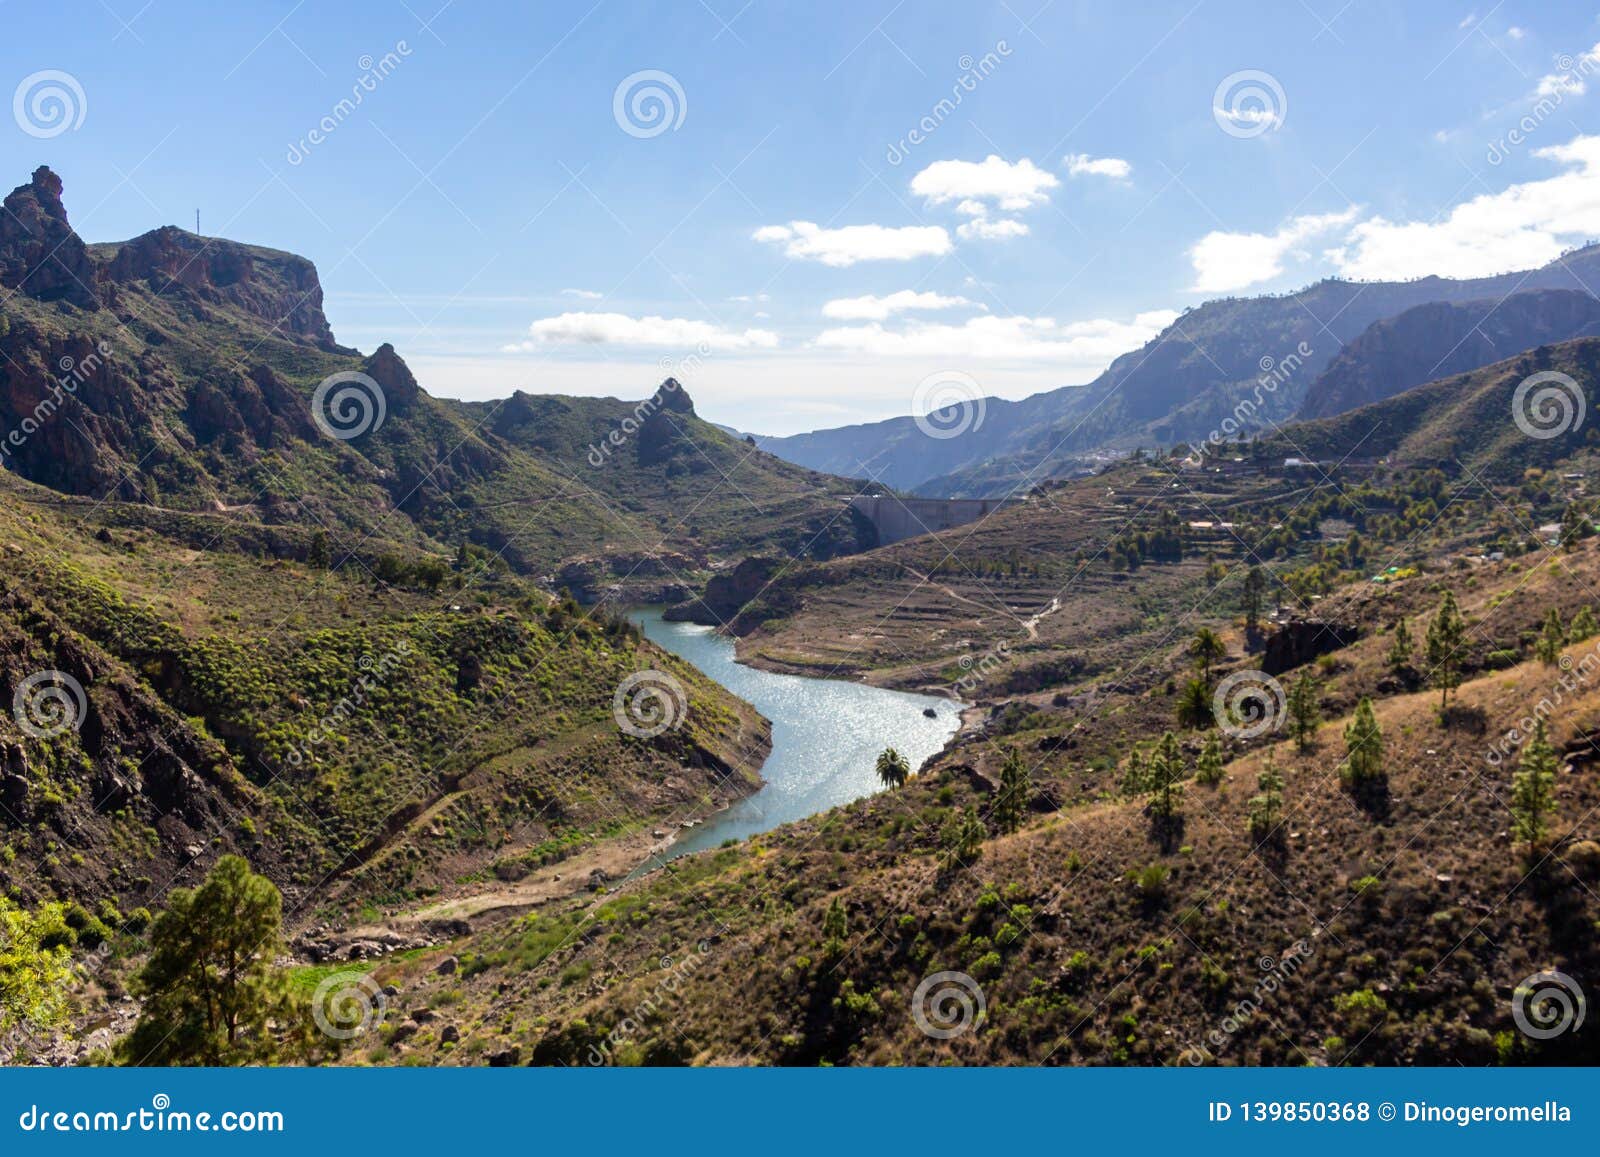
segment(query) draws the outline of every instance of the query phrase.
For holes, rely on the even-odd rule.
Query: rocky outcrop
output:
[[[663,615],[667,620],[692,622],[701,625],[722,627],[730,625],[746,611],[747,606],[767,589],[773,577],[783,565],[783,560],[765,557],[751,557],[744,560],[731,571],[713,576],[700,596],[669,608]]]
[[[34,172],[30,182],[13,190],[5,199],[0,215],[0,285],[41,301],[65,301],[84,309],[98,309],[101,303],[96,290],[100,274],[85,245],[70,226],[62,199],[63,183],[50,169],[42,166]]]
[[[64,301],[87,311],[119,305],[119,286],[137,286],[160,297],[184,297],[202,318],[207,306],[237,309],[266,324],[276,334],[333,352],[345,352],[336,344],[323,309],[323,293],[314,264],[297,255],[217,238],[204,238],[172,226],[164,226],[123,243],[88,246],[70,226],[63,199],[63,181],[47,167],[39,167],[28,183],[17,187],[6,198],[0,216],[0,285],[42,302]]]
[[[104,280],[116,283],[138,283],[159,296],[183,294],[200,302],[236,308],[268,324],[282,336],[300,339],[330,351],[338,349],[323,310],[323,293],[315,267],[309,260],[292,254],[215,238],[204,238],[172,226],[165,226],[113,247],[106,247],[111,256],[103,268]]]
[[[1312,661],[1321,655],[1340,649],[1356,641],[1361,632],[1354,626],[1310,619],[1297,619],[1286,623],[1267,639],[1261,667],[1266,674],[1278,675]]]

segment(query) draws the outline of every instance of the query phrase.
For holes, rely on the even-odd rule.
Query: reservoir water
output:
[[[770,673],[735,662],[735,643],[706,626],[664,621],[658,609],[641,609],[629,615],[655,644],[683,658],[754,707],[772,723],[772,752],[760,771],[765,783],[759,791],[679,836],[665,856],[669,858],[717,846],[731,838],[741,839],[883,790],[875,771],[876,758],[887,746],[898,748],[914,769],[944,746],[958,728],[961,704],[944,697],[885,690],[853,682]],[[923,715],[931,707],[935,718]]]

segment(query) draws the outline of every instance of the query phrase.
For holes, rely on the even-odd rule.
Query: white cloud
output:
[[[930,205],[964,202],[958,209],[971,215],[981,215],[970,206],[992,203],[1003,211],[1019,211],[1048,201],[1049,191],[1059,186],[1059,180],[1051,173],[1037,167],[1026,157],[1012,164],[995,155],[990,155],[982,163],[952,160],[935,162],[915,175],[910,186],[912,193],[925,198]]]
[[[1586,78],[1600,68],[1600,42],[1591,48],[1579,54],[1576,58],[1562,57],[1556,62],[1562,66],[1561,71],[1541,77],[1534,92],[1534,98],[1561,98],[1583,95],[1587,90]]]
[[[1214,231],[1206,235],[1188,251],[1196,276],[1192,289],[1197,292],[1229,292],[1270,280],[1282,274],[1284,258],[1300,251],[1299,247],[1313,237],[1352,223],[1358,210],[1352,207],[1342,212],[1299,216],[1291,219],[1272,234]]]
[[[1029,227],[1024,223],[1014,219],[1003,219],[992,221],[985,217],[980,217],[957,226],[957,236],[963,240],[969,240],[975,238],[987,240],[999,240],[1028,235]]]
[[[1009,362],[1069,363],[1088,370],[1101,369],[1114,358],[1144,344],[1177,318],[1175,311],[1142,312],[1130,321],[1099,319],[1063,324],[1049,317],[975,317],[959,325],[923,323],[892,331],[877,323],[824,330],[812,343],[819,349],[865,354],[874,357],[935,357],[981,359]]]
[[[1567,246],[1600,236],[1600,136],[1580,136],[1565,144],[1535,151],[1534,156],[1563,164],[1568,170],[1548,179],[1511,185],[1499,193],[1481,195],[1457,206],[1442,220],[1398,223],[1377,216],[1354,226],[1345,246],[1331,254],[1343,275],[1360,278],[1400,279],[1432,274],[1459,278],[1483,276],[1540,265],[1556,258]]]
[[[829,229],[808,221],[792,221],[787,225],[773,225],[760,228],[752,235],[756,241],[783,245],[785,255],[793,259],[818,261],[832,267],[849,267],[859,262],[877,260],[904,261],[926,256],[938,256],[949,252],[952,246],[947,230],[937,226],[890,227],[872,224]]]
[[[826,302],[822,308],[823,315],[834,320],[868,321],[883,321],[895,314],[910,311],[935,311],[963,307],[971,307],[974,303],[961,296],[944,296],[934,292],[919,292],[911,290],[902,290],[883,296],[866,295],[858,297],[836,299]]]
[[[1095,158],[1085,154],[1069,154],[1064,159],[1070,175],[1075,177],[1084,175],[1101,176],[1113,179],[1125,179],[1131,174],[1131,164],[1124,159],[1112,157]]]
[[[1526,35],[1526,30],[1518,26],[1512,26],[1507,29],[1507,34],[1511,39],[1521,41]]]
[[[585,300],[601,300],[604,295],[598,292],[577,288],[565,288],[560,291],[561,295],[573,297]]]
[[[767,349],[778,346],[778,336],[770,331],[758,329],[733,331],[702,321],[654,316],[636,317],[615,313],[570,312],[535,321],[528,327],[532,340],[504,347],[503,352],[530,352],[563,345],[609,345],[664,348],[703,347],[715,350]]]

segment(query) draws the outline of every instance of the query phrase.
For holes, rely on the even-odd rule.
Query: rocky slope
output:
[[[1414,308],[1375,324],[1348,344],[1310,387],[1296,417],[1302,419],[1330,417],[1400,394],[1423,383],[1464,373],[1531,349],[1600,333],[1600,300],[1572,289],[1519,292],[1504,298],[1456,304],[1440,302]]]

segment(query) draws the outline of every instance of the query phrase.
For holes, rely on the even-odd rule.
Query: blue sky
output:
[[[88,240],[120,239],[169,222],[205,231],[303,253],[319,265],[336,334],[364,350],[391,340],[433,393],[484,399],[519,389],[644,397],[667,370],[683,377],[704,416],[749,430],[782,433],[909,412],[926,376],[960,372],[1001,397],[1083,382],[1183,310],[1214,296],[1279,291],[1325,276],[1471,275],[1535,265],[1599,233],[1600,25],[1595,10],[1567,3],[1156,3],[749,3],[733,0],[319,4],[8,0],[0,79],[15,100],[2,132],[13,185],[41,162],[61,173],[73,222]],[[30,98],[53,85],[71,105],[66,124]]]

